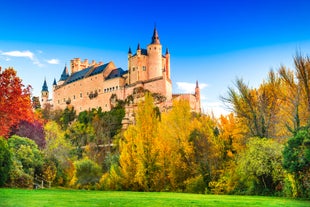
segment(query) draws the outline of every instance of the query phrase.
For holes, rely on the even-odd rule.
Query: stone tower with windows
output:
[[[49,94],[47,83],[45,78],[42,88],[41,93],[41,105],[44,109],[44,104],[45,106],[48,102]]]

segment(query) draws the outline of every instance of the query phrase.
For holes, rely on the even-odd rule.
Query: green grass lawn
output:
[[[291,199],[272,197],[246,196],[211,195],[184,194],[182,193],[157,193],[135,192],[118,192],[94,191],[72,190],[63,190],[59,189],[47,190],[3,189],[0,189],[0,206],[7,207],[71,207],[116,206],[132,206],[134,207],[141,206],[145,207],[150,206],[210,206],[214,207],[225,206],[245,207],[252,206],[264,207],[268,206],[273,207],[310,207],[310,201],[297,200]]]

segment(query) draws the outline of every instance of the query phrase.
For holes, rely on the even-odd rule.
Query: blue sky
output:
[[[86,0],[49,0],[43,1],[13,0],[7,1],[1,0],[0,13],[0,65],[4,68],[11,66],[15,68],[25,84],[30,84],[33,88],[33,95],[39,95],[45,77],[51,92],[53,79],[59,80],[63,68],[71,59],[78,57],[85,59],[107,62],[112,61],[119,67],[127,70],[127,53],[130,46],[134,52],[139,42],[144,49],[150,42],[155,23],[158,30],[160,39],[164,49],[168,46],[171,56],[171,76],[173,83],[173,92],[178,93],[193,91],[196,79],[200,82],[204,112],[214,111],[217,115],[223,111],[223,105],[218,97],[226,94],[228,86],[232,86],[236,77],[243,78],[251,87],[257,87],[267,75],[270,69],[276,70],[282,65],[293,68],[292,57],[298,51],[306,55],[310,52],[310,34],[309,19],[310,1],[304,0],[285,1],[271,0],[240,0],[232,1],[214,0],[168,1],[158,0],[154,1]]]

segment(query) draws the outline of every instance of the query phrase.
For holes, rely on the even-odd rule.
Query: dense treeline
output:
[[[75,188],[113,190],[158,191],[191,192],[196,193],[273,195],[293,197],[310,197],[310,130],[309,126],[310,110],[310,59],[297,54],[294,59],[295,69],[291,70],[283,66],[277,71],[270,71],[267,77],[258,88],[251,88],[241,79],[236,79],[234,87],[228,88],[228,94],[221,98],[233,112],[230,114],[216,119],[208,115],[192,113],[187,102],[183,101],[174,102],[171,110],[160,114],[151,95],[146,93],[143,101],[139,102],[135,112],[135,123],[123,131],[121,122],[125,114],[125,103],[121,102],[109,112],[104,112],[99,108],[77,114],[73,108],[69,106],[64,110],[53,110],[48,106],[41,110],[36,102],[34,112],[28,109],[14,121],[4,106],[14,100],[1,89],[0,119],[4,121],[7,116],[8,120],[0,129],[2,137],[0,141],[0,186],[25,187],[32,187],[38,177],[42,178],[53,186],[65,186]],[[7,80],[5,87],[12,86],[8,80],[15,80],[13,89],[6,92],[12,94],[16,87],[15,97],[21,96],[25,103],[13,102],[17,113],[23,113],[19,107],[30,106],[29,86],[25,90],[13,69],[6,69],[1,74],[1,78]]]

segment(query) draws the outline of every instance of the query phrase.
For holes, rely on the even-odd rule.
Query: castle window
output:
[[[116,90],[118,90],[118,86],[116,86]]]
[[[101,92],[101,89],[98,89],[99,92]]]
[[[87,92],[87,95],[89,95],[89,92]]]
[[[135,67],[133,67],[132,70],[135,71]]]
[[[143,71],[146,71],[146,66],[142,66]]]
[[[73,95],[73,99],[75,99],[75,95]]]
[[[80,93],[80,98],[82,98],[82,93]]]
[[[115,87],[113,87],[112,89],[114,92],[115,88]]]
[[[106,93],[106,89],[104,89],[104,93]]]

